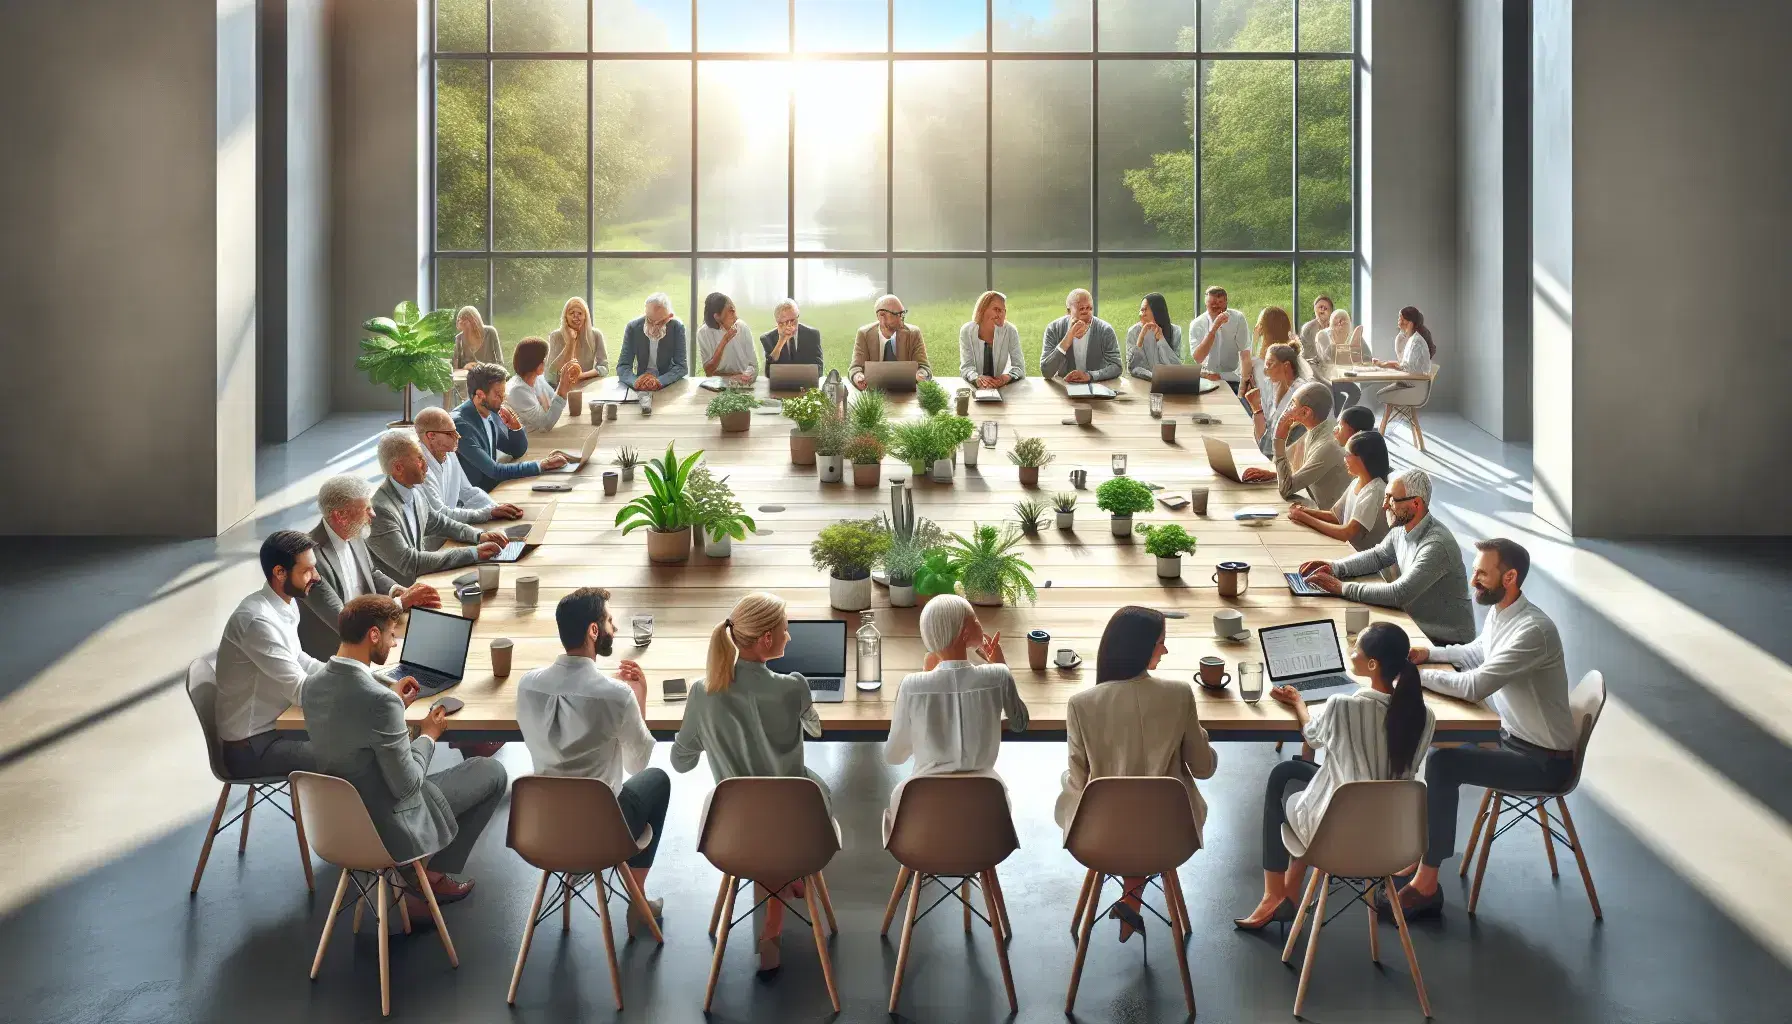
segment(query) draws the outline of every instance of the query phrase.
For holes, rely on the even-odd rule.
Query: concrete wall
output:
[[[1576,459],[1574,386],[1577,363],[1574,350],[1575,192],[1576,161],[1574,92],[1575,56],[1574,0],[1534,0],[1532,64],[1532,364],[1534,512],[1559,527],[1572,532]]]
[[[8,413],[19,429],[0,432],[0,458],[11,492],[26,499],[0,502],[0,534],[211,535],[247,515],[254,502],[255,380],[255,12],[248,0],[167,0],[153,5],[66,0],[60,3],[0,3],[0,39],[7,40],[8,58],[0,63],[0,122],[7,126],[7,155],[0,162],[0,309],[6,310],[8,350],[36,379],[58,385],[15,388]]]

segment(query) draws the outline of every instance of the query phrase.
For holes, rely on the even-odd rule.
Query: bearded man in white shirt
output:
[[[1397,894],[1407,915],[1434,916],[1441,911],[1442,895],[1437,876],[1440,864],[1454,853],[1459,786],[1470,785],[1505,791],[1560,792],[1571,778],[1578,733],[1570,708],[1568,679],[1560,637],[1554,623],[1520,592],[1531,562],[1527,550],[1512,540],[1497,538],[1479,542],[1472,582],[1476,602],[1490,608],[1480,632],[1469,644],[1411,648],[1413,663],[1449,662],[1455,670],[1423,669],[1420,675],[1424,688],[1470,701],[1485,701],[1501,716],[1502,734],[1498,749],[1464,746],[1433,751],[1426,769],[1429,833],[1427,851],[1412,878]]]
[[[1205,293],[1206,311],[1191,322],[1188,333],[1191,350],[1191,363],[1203,366],[1203,377],[1227,381],[1237,392],[1242,386],[1238,372],[1239,354],[1250,351],[1250,331],[1243,316],[1228,308],[1228,294],[1224,288],[1212,286]]]
[[[263,540],[259,554],[265,585],[242,600],[227,621],[217,650],[215,722],[226,770],[235,778],[284,776],[293,771],[317,771],[317,760],[308,741],[273,730],[279,716],[299,701],[306,678],[322,664],[302,650],[298,635],[300,612],[298,603],[318,581],[315,540],[299,531],[280,530]]]
[[[515,504],[495,502],[487,492],[472,485],[455,455],[459,448],[460,436],[452,416],[444,409],[432,406],[417,412],[414,426],[425,455],[426,478],[422,486],[430,506],[449,518],[468,524],[486,523],[494,519],[513,520],[522,518],[523,510]]]
[[[538,774],[599,779],[613,791],[632,834],[639,840],[649,828],[652,837],[627,864],[642,893],[663,833],[670,795],[670,779],[663,769],[648,766],[655,742],[645,722],[646,678],[636,661],[621,660],[614,679],[597,669],[594,659],[611,655],[617,626],[608,609],[608,591],[585,586],[560,599],[556,609],[557,628],[564,651],[551,665],[525,673],[517,686],[517,723]],[[649,931],[637,908],[631,903],[628,922],[631,934]],[[661,915],[662,900],[648,900],[657,923]]]

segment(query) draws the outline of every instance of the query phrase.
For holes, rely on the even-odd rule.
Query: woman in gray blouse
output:
[[[814,780],[828,799],[828,786],[804,765],[803,738],[821,736],[821,720],[813,705],[806,679],[802,675],[772,672],[765,663],[782,656],[789,641],[787,610],[783,598],[764,592],[748,594],[736,603],[729,617],[712,631],[704,678],[693,685],[671,755],[672,766],[680,773],[692,771],[705,753],[717,782],[736,777],[805,777]],[[759,942],[760,971],[774,970],[780,965],[778,940],[783,924],[783,906],[777,899],[766,902],[765,923]]]
[[[1006,296],[996,291],[985,291],[976,304],[971,321],[962,325],[959,338],[962,377],[969,383],[980,388],[1001,387],[1025,377],[1025,361],[1021,350],[1018,330],[1006,320]]]
[[[459,309],[456,315],[457,330],[452,364],[454,369],[463,369],[473,363],[483,362],[508,365],[496,328],[484,324],[481,315],[476,307],[469,305]]]
[[[1128,331],[1124,342],[1129,374],[1138,379],[1151,379],[1156,365],[1182,363],[1182,332],[1168,312],[1166,298],[1160,293],[1147,293],[1141,303],[1138,321]]]
[[[561,369],[568,363],[576,361],[582,369],[581,380],[589,380],[606,375],[609,368],[603,332],[592,324],[589,308],[582,298],[574,296],[564,303],[561,325],[550,333],[548,340],[547,376],[557,386]]]

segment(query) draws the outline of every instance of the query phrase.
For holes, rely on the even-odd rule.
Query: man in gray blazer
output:
[[[1120,375],[1122,362],[1116,333],[1110,324],[1094,316],[1092,295],[1086,290],[1079,288],[1071,291],[1066,298],[1066,315],[1048,325],[1043,334],[1041,373],[1046,379],[1060,377],[1070,384],[1114,379]]]
[[[375,566],[400,585],[410,587],[420,575],[472,565],[475,561],[494,558],[509,540],[501,531],[482,532],[446,516],[428,502],[421,488],[426,476],[423,452],[413,431],[393,428],[382,435],[377,448],[378,461],[387,478],[372,495],[373,525],[367,544]],[[475,546],[428,550],[424,538],[437,536]]]
[[[412,607],[439,608],[440,596],[436,589],[420,582],[407,588],[397,584],[374,564],[362,534],[372,520],[370,498],[373,488],[364,480],[348,473],[326,479],[317,496],[322,519],[308,535],[315,544],[318,579],[304,595],[298,632],[302,649],[313,658],[324,661],[333,655],[340,641],[335,627],[343,606],[358,595],[373,594],[393,597],[406,609]]]
[[[307,732],[321,772],[353,783],[387,852],[401,865],[427,856],[431,887],[439,902],[454,902],[470,892],[473,881],[448,878],[463,871],[471,850],[505,795],[508,777],[502,764],[487,757],[472,757],[439,773],[426,774],[448,720],[444,710],[435,707],[421,720],[416,739],[408,734],[404,710],[419,695],[416,681],[407,677],[393,689],[375,679],[368,666],[386,662],[402,612],[396,600],[367,594],[346,604],[337,627],[343,639],[335,655],[306,680],[301,699]],[[428,907],[416,896],[407,894],[412,916],[428,920]]]

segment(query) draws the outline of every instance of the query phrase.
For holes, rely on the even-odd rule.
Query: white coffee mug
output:
[[[486,563],[478,565],[478,580],[481,591],[488,594],[495,593],[500,585],[500,565],[493,563]]]
[[[1242,612],[1236,609],[1223,609],[1213,614],[1213,625],[1216,636],[1227,640],[1240,633],[1245,631],[1244,616]]]
[[[1368,608],[1360,605],[1347,607],[1345,618],[1346,630],[1348,634],[1354,635],[1366,629],[1370,623],[1370,612]]]
[[[1073,666],[1077,660],[1076,652],[1070,648],[1061,648],[1056,651],[1055,660],[1058,666],[1067,668]]]

